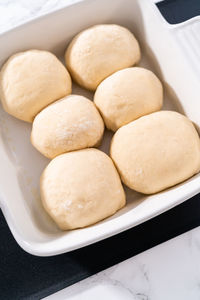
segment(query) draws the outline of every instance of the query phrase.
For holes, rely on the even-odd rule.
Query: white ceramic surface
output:
[[[103,0],[84,0],[40,18],[0,35],[0,66],[12,53],[32,48],[47,49],[62,57],[67,44],[75,33],[91,25],[98,23],[118,23],[131,29],[137,36],[142,47],[143,59],[141,65],[149,67],[161,78],[165,86],[165,108],[177,110],[185,113],[200,127],[199,110],[200,106],[199,101],[200,88],[197,75],[199,70],[195,62],[191,64],[191,56],[198,55],[194,50],[199,45],[193,41],[193,47],[188,47],[188,42],[191,38],[191,34],[184,35],[193,25],[198,26],[198,17],[179,25],[172,26],[166,23],[151,0],[117,0],[110,2]],[[139,224],[184,201],[200,191],[200,175],[195,176],[184,183],[153,196],[143,196],[127,189],[128,201],[127,206],[111,218],[85,229],[63,232],[59,231],[41,207],[38,184],[40,175],[48,160],[44,158],[31,146],[29,139],[31,126],[9,116],[0,107],[0,122],[1,126],[0,137],[0,187],[1,195],[0,204],[9,226],[18,243],[27,251],[36,255],[47,256],[69,251],[105,238]],[[108,143],[111,134],[107,133],[102,146],[103,150],[108,150]],[[175,36],[181,36],[182,47],[179,46],[179,41]],[[74,88],[75,93],[82,93],[81,88]]]

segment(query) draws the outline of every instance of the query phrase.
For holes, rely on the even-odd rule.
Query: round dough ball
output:
[[[100,144],[104,130],[104,123],[98,111],[93,102],[83,96],[75,95],[70,95],[70,96],[63,98],[50,105],[40,112],[35,118],[33,124],[31,136],[31,141],[34,147],[44,155],[49,158],[52,158],[62,153],[94,146],[98,146]]]
[[[36,114],[49,104],[71,93],[71,79],[69,73],[60,61],[51,52],[36,50],[29,50],[31,51],[22,52],[12,56],[8,60],[4,65],[0,73],[0,96],[4,110],[13,116],[17,118],[31,123]]]
[[[101,82],[97,89],[94,97],[94,101],[100,112],[108,129],[115,131],[122,126],[144,115],[160,110],[163,102],[163,89],[160,80],[150,71],[143,68],[135,67],[121,70],[115,73]]]
[[[41,198],[45,209],[61,229],[66,230],[84,227],[95,223],[114,214],[114,213],[125,205],[125,194],[118,174],[111,159],[102,151],[95,149],[85,149],[64,154],[57,157],[51,161],[44,171],[41,177]]]
[[[146,194],[150,194],[155,193],[177,184],[187,179],[200,171],[200,139],[191,121],[184,116],[176,112],[168,111],[160,111],[140,118],[120,128],[114,135],[111,146],[111,156],[121,176],[122,181],[129,187],[139,192]]]
[[[140,50],[139,45],[133,34],[127,29],[118,25],[109,24],[97,25],[89,28],[83,31],[76,36],[73,39],[66,51],[65,58],[66,64],[74,80],[83,87],[90,90],[95,90],[100,82],[108,76],[121,69],[129,67],[138,62],[140,58]]]

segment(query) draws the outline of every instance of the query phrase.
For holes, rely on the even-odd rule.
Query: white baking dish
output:
[[[62,58],[67,44],[76,33],[94,24],[101,23],[115,23],[123,25],[133,31],[140,42],[143,56],[141,65],[149,67],[161,78],[165,87],[165,108],[176,110],[184,113],[200,127],[200,84],[198,80],[200,69],[199,57],[200,42],[197,32],[200,27],[199,17],[175,26],[168,24],[160,14],[152,0],[117,0],[113,1],[101,0],[85,0],[69,6],[23,25],[1,35],[0,40],[0,66],[11,54],[31,48],[50,50]],[[45,213],[40,203],[39,190],[39,177],[48,161],[33,148],[30,143],[30,135],[31,125],[18,120],[5,113],[0,106],[0,188],[1,194],[0,205],[9,226],[15,238],[22,248],[35,255],[46,256],[62,253],[78,248],[108,237],[141,223],[173,207],[200,192],[200,174],[177,186],[152,196],[146,196],[127,190],[127,196],[128,202],[126,207],[113,216],[95,225],[82,229],[66,232],[61,232]],[[102,148],[108,150],[109,146],[108,141],[111,133],[107,133]],[[73,92],[80,93],[84,92],[79,88],[75,88]]]

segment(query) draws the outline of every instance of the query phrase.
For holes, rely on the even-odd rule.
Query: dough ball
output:
[[[160,110],[162,106],[163,98],[163,91],[161,82],[152,72],[143,68],[135,67],[121,70],[115,73],[101,82],[97,89],[94,97],[94,101],[100,112],[108,129],[115,131],[122,126],[144,115]]]
[[[0,73],[0,96],[4,110],[13,116],[17,118],[31,123],[36,114],[49,104],[60,98],[61,98],[71,93],[71,79],[69,73],[60,61],[51,52],[36,50],[29,50],[31,51],[22,52],[12,56],[8,60],[4,65]]]
[[[50,105],[40,112],[35,118],[33,124],[31,136],[31,141],[34,147],[48,158],[52,158],[62,153],[94,146],[98,146],[100,144],[104,130],[104,123],[97,109],[92,101],[82,96],[75,95],[71,95],[62,99],[61,99]]]
[[[66,64],[74,80],[83,87],[90,90],[95,90],[100,82],[108,76],[121,69],[129,67],[138,62],[140,58],[140,49],[137,41],[132,33],[127,29],[118,25],[109,24],[97,25],[89,28],[83,31],[76,36],[74,38],[67,49],[65,56]]]
[[[155,193],[177,184],[187,179],[200,171],[200,139],[191,121],[184,116],[176,112],[168,111],[160,111],[140,118],[120,128],[116,133],[113,138],[111,146],[111,156],[121,176],[123,182],[129,187],[139,192],[146,194],[150,194]]]
[[[78,228],[88,226],[114,214],[114,213],[125,205],[125,194],[118,174],[111,159],[103,152],[99,150],[91,148],[72,152],[61,155],[51,161],[44,171],[41,177],[41,196],[44,207],[49,214],[61,229],[65,230]]]

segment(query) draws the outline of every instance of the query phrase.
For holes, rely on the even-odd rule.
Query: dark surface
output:
[[[28,299],[39,299],[70,285],[102,270],[163,242],[200,225],[200,194],[193,198],[163,214],[130,230],[98,243],[69,253],[53,257],[43,258],[30,255],[23,251],[16,243],[9,230],[2,214],[0,212],[0,299],[6,300],[13,299],[17,300]],[[179,0],[173,1],[167,0],[163,3],[159,3],[159,7],[166,17],[168,21],[172,23],[182,21],[195,15],[200,13],[200,0]]]
[[[113,237],[97,243],[69,253],[52,257],[36,257],[25,252],[17,245],[8,228],[2,215],[0,217],[0,299],[10,300],[11,299],[39,299],[100,271],[137,254],[193,228],[200,225],[200,194],[191,199],[163,214],[136,227]]]
[[[161,12],[169,23],[174,24],[182,22],[187,20],[195,16],[200,15],[200,0],[166,0],[157,4]]]

